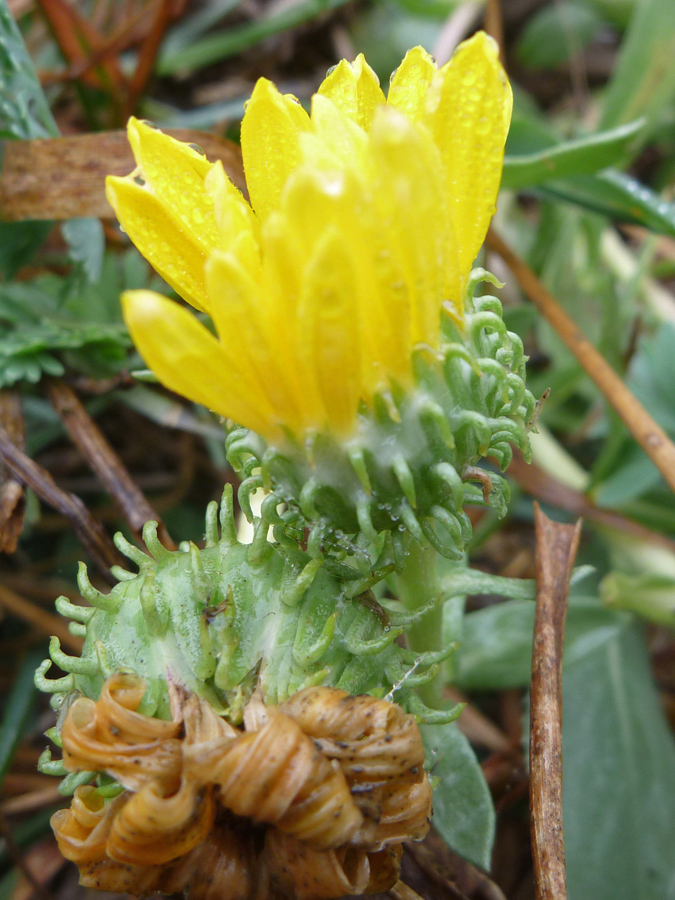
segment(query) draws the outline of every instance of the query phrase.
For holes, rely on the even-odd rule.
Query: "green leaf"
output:
[[[0,0],[0,139],[22,139],[43,138],[58,135],[58,129],[53,118],[21,34],[5,0]],[[25,221],[17,223],[0,223],[0,272],[7,278],[13,277],[16,272],[30,261],[44,241],[51,227],[50,223]],[[0,147],[0,169],[2,163]]]
[[[618,468],[606,476],[600,484],[593,491],[594,502],[601,507],[615,509],[625,503],[639,497],[659,484],[662,477],[659,471],[636,442],[627,439],[622,447]]]
[[[44,650],[31,650],[24,658],[10,694],[5,705],[0,733],[0,785],[10,766],[17,746],[23,735],[28,717],[32,708],[35,691],[33,679],[36,668],[44,656]]]
[[[394,0],[394,4],[414,15],[445,19],[454,12],[460,5],[461,0]],[[475,5],[479,8],[484,5],[483,0],[475,0]]]
[[[675,381],[675,355],[673,351],[675,344],[675,322],[664,322],[652,337],[642,339],[637,353],[631,363],[628,385],[664,429],[675,437],[675,398],[673,392]]]
[[[76,218],[65,221],[60,228],[69,248],[69,256],[72,261],[81,265],[83,273],[89,283],[94,283],[99,280],[102,268],[105,248],[105,237],[100,220],[96,218]]]
[[[453,659],[456,674],[455,683],[465,690],[489,690],[528,686],[530,679],[533,628],[535,606],[529,601],[510,601],[493,605],[466,615],[459,647]],[[573,597],[570,602],[567,618],[564,650],[566,663],[582,657],[596,647],[612,639],[623,626],[625,617],[608,610],[595,598]]]
[[[67,351],[79,353],[79,364],[74,367],[87,371],[97,368],[97,363],[107,370],[125,359],[127,349],[131,342],[124,326],[89,324],[59,323],[46,321],[39,325],[26,327],[0,338],[0,387],[9,386],[21,380],[36,384],[44,374],[59,376],[65,372],[64,365],[52,354]],[[96,353],[91,356],[92,349]]]
[[[539,152],[520,155],[507,155],[504,160],[502,188],[519,189],[530,187],[563,177],[591,174],[619,162],[625,156],[627,148],[640,132],[644,124],[643,119],[609,131],[602,132],[550,147]]]
[[[436,43],[442,24],[434,17],[410,10],[397,8],[392,2],[382,2],[365,9],[355,21],[350,34],[353,45],[357,52],[363,52],[368,62],[381,79],[383,85],[387,83],[391,73],[400,63],[404,55],[411,46],[420,45],[430,51]]]
[[[630,610],[653,622],[675,628],[675,577],[651,572],[636,575],[613,571],[602,580],[600,590],[603,601],[613,608]]]
[[[433,824],[450,847],[470,861],[489,870],[495,826],[495,815],[490,792],[475,754],[467,739],[459,730],[455,722],[447,725],[425,725],[421,727],[427,760],[431,768],[431,775],[441,779],[434,791]]]
[[[591,42],[602,25],[604,20],[590,7],[574,2],[559,2],[541,9],[528,19],[516,45],[516,55],[524,65],[531,68],[550,69],[567,62]]]
[[[594,175],[571,177],[560,181],[549,182],[538,189],[544,193],[576,204],[607,216],[617,221],[628,222],[641,225],[655,232],[675,236],[675,205],[664,200],[656,193],[632,177],[616,170],[610,169]]]
[[[323,13],[343,6],[349,0],[303,0],[273,13],[264,15],[242,25],[209,35],[176,52],[164,52],[159,57],[156,70],[159,75],[166,76],[177,72],[199,68],[226,59],[251,47],[272,36],[283,32],[310,20]]]
[[[626,625],[610,639],[565,668],[563,682],[564,703],[563,752],[564,774],[563,800],[569,900],[675,900],[675,744],[664,719],[652,677],[643,631],[634,625]]]
[[[0,0],[0,138],[28,139],[49,137],[58,135],[58,130],[50,111],[42,89],[27,51],[21,34],[8,8],[6,0]]]
[[[241,4],[243,0],[215,0],[205,5],[196,12],[180,20],[177,25],[173,27],[163,42],[162,50],[163,54],[169,57],[192,44],[195,40],[212,29],[222,19]]]
[[[0,386],[7,386],[22,380],[35,384],[44,374],[61,375],[64,371],[63,362],[54,355],[68,352],[73,368],[90,373],[99,369],[103,375],[115,371],[124,360],[131,342],[126,329],[120,320],[111,323],[86,321],[80,316],[70,314],[64,294],[65,281],[55,276],[45,276],[28,283],[8,283],[0,286]]]
[[[51,222],[38,221],[4,222],[0,221],[0,271],[4,277],[8,279],[13,278],[17,271],[29,262],[46,239],[52,226]]]
[[[644,0],[637,5],[620,52],[614,75],[605,95],[600,128],[610,128],[643,116],[648,120],[648,131],[675,99],[675,67],[673,61],[675,54],[675,4],[670,0]]]

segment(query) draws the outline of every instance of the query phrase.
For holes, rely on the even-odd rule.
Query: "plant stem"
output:
[[[430,547],[423,547],[415,541],[411,541],[405,567],[398,577],[400,599],[409,611],[414,611],[427,604],[432,597],[439,597],[442,591],[438,575],[436,551]],[[409,648],[416,652],[436,651],[442,648],[442,634],[443,604],[439,600],[432,609],[407,629],[407,640]],[[442,670],[432,681],[419,687],[418,692],[424,703],[433,708],[442,708],[450,705],[442,696],[443,681]]]

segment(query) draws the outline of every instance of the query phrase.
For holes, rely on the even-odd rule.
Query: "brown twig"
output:
[[[532,665],[530,725],[530,798],[532,847],[537,900],[566,900],[565,856],[562,811],[562,700],[561,675],[563,636],[569,588],[569,580],[580,536],[581,519],[574,526],[557,523],[548,519],[535,502],[537,589]]]
[[[139,51],[136,69],[130,81],[124,108],[124,119],[128,118],[134,111],[152,73],[156,57],[166,30],[172,18],[172,0],[157,0],[157,6],[150,29]]]
[[[589,498],[550,475],[534,463],[526,463],[521,453],[516,448],[508,473],[529,495],[550,505],[605,526],[619,530],[640,540],[647,541],[675,553],[675,541],[660,533],[652,530],[638,522],[612,510],[599,508]]]
[[[6,816],[15,815],[19,815],[59,803],[64,801],[63,795],[59,791],[57,786],[51,786],[17,796],[0,803],[0,813]]]
[[[34,491],[38,497],[64,515],[70,522],[83,545],[103,575],[109,583],[115,584],[116,580],[109,570],[111,566],[125,563],[123,559],[116,549],[110,538],[99,522],[92,517],[79,497],[61,490],[55,483],[50,473],[39,465],[13,444],[4,428],[0,428],[0,457],[17,478]]]
[[[640,403],[593,345],[584,335],[526,263],[491,229],[488,233],[487,246],[498,253],[517,279],[523,290],[575,356],[589,376],[597,386],[659,470],[670,487],[675,493],[675,445]]]
[[[103,38],[88,20],[79,14],[76,8],[63,0],[36,0],[52,31],[61,52],[70,63],[78,63],[87,58],[89,50],[95,51],[103,45]],[[99,66],[99,72],[89,70],[82,79],[93,86],[115,88],[111,95],[115,97],[124,87],[126,80],[116,58],[103,60]]]
[[[17,617],[32,624],[47,636],[56,635],[62,644],[71,651],[79,655],[82,649],[83,643],[82,639],[70,633],[65,620],[42,609],[5,586],[0,585],[0,605]]]
[[[23,528],[25,501],[23,486],[0,462],[0,552],[13,553],[16,549],[18,540]],[[4,389],[0,391],[0,426],[4,428],[15,445],[21,449],[25,447],[25,425],[19,392]]]
[[[137,538],[141,537],[143,525],[149,520],[158,521],[160,538],[168,549],[177,549],[158,515],[134,481],[124,465],[73,390],[64,381],[50,378],[46,384],[50,400],[75,444],[80,450],[107,490],[119,506],[129,526]]]
[[[499,48],[500,60],[504,66],[506,62],[504,44],[504,33],[503,18],[501,0],[487,0],[484,13],[484,29],[496,42]]]

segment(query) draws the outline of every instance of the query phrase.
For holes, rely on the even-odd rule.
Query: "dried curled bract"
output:
[[[210,832],[214,822],[216,809],[212,789],[208,787],[199,787],[190,780],[184,780],[179,790],[172,794],[164,795],[161,783],[155,780],[144,785],[119,812],[116,817],[106,844],[108,855],[119,861],[134,864],[144,864],[149,861],[155,864],[163,864],[184,855],[202,842]]]
[[[202,699],[174,688],[172,699],[173,722],[165,722],[137,713],[145,684],[130,674],[110,677],[98,702],[79,699],[69,711],[61,733],[68,768],[104,771],[114,775],[127,790],[107,803],[93,786],[78,787],[70,809],[57,813],[51,821],[63,854],[78,864],[83,885],[133,894],[186,891],[190,900],[270,900],[277,898],[324,900],[344,895],[387,890],[397,881],[403,840],[420,840],[428,830],[432,792],[424,769],[421,739],[414,719],[392,704],[368,696],[354,697],[332,688],[307,688],[280,707],[268,707],[255,695],[245,712],[243,729],[232,728]]]
[[[420,781],[424,758],[424,750],[418,726],[413,716],[406,714],[397,705],[366,695],[354,696],[336,688],[314,687],[299,692],[282,705],[281,710],[295,720],[306,734],[316,739],[326,757],[337,759],[351,783],[361,782],[373,785],[392,780],[414,782]]]
[[[187,890],[191,900],[243,900],[274,897],[268,890],[268,875],[262,847],[253,834],[233,819],[222,818],[210,828],[196,847],[168,862],[158,862],[166,854],[158,847],[146,848],[147,861],[133,863],[116,858],[109,839],[118,819],[130,807],[130,795],[125,793],[106,804],[94,787],[85,786],[77,789],[70,809],[57,812],[51,819],[59,847],[64,856],[79,864],[81,885],[111,892],[144,895],[158,891],[169,894]]]
[[[176,784],[180,781],[181,763],[181,741],[177,739],[182,723],[159,720],[136,712],[145,692],[145,682],[133,674],[117,673],[106,680],[98,701],[82,698],[77,699],[68,712],[62,731],[64,765],[70,771],[86,770],[107,772],[129,790],[138,791],[152,776]]]
[[[364,825],[352,837],[351,843],[375,849],[404,840],[421,840],[428,830],[432,793],[424,768],[424,750],[419,729],[413,717],[391,703],[366,695],[353,696],[337,688],[313,687],[299,692],[282,705],[281,710],[295,719],[305,733],[313,737],[325,756],[339,762],[348,782],[356,804],[364,816]]]
[[[318,850],[329,849],[347,843],[363,823],[363,817],[352,798],[345,776],[339,765],[332,763],[290,717],[275,711],[259,731],[247,732],[235,741],[212,742],[206,747],[194,746],[184,753],[186,770],[196,780],[209,779],[220,787],[219,795],[222,804],[237,815],[276,825],[279,830],[294,836]]]
[[[398,879],[402,849],[400,844],[395,848],[374,852],[352,847],[343,847],[325,852],[318,852],[305,844],[274,829],[269,829],[266,839],[267,863],[271,883],[286,895],[302,900],[327,900],[343,895],[369,893],[388,890]]]

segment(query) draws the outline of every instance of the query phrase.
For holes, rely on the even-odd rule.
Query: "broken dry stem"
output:
[[[565,525],[551,521],[535,503],[537,590],[532,665],[530,725],[530,788],[531,836],[537,900],[566,900],[565,855],[562,810],[562,701],[561,672],[564,629],[569,589],[569,581],[579,541],[581,520],[574,525]]]
[[[0,176],[0,207],[3,221],[42,220],[59,220],[91,216],[112,219],[114,214],[105,196],[105,177],[112,174],[125,175],[134,168],[135,162],[124,131],[109,131],[101,133],[24,141],[7,141],[3,146],[3,164]],[[240,189],[245,189],[240,149],[227,139],[190,129],[167,129],[167,133],[180,140],[200,144],[210,161],[221,160],[226,172]]]

